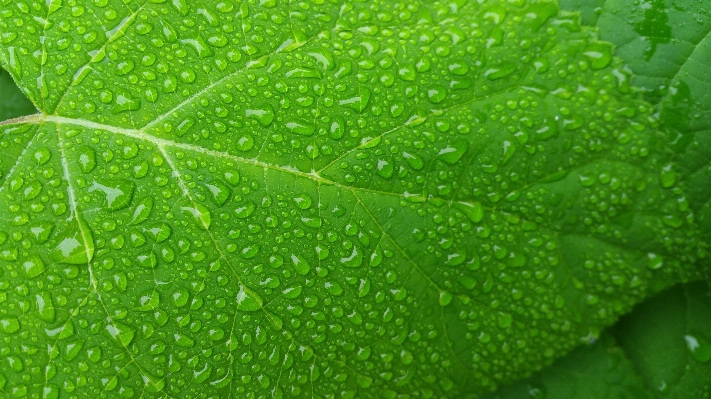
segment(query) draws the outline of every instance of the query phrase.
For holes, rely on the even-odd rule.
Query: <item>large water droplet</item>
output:
[[[310,271],[310,267],[311,267],[307,261],[302,257],[300,255],[292,254],[290,257],[291,260],[295,270],[301,275],[306,275]]]
[[[123,180],[117,180],[113,181],[106,181],[105,184],[94,182],[87,191],[92,192],[98,191],[104,195],[106,207],[110,210],[118,210],[128,206],[131,202],[132,196],[136,186],[134,182]]]
[[[362,250],[358,250],[358,248],[354,246],[350,255],[346,257],[340,258],[340,262],[343,266],[350,267],[358,267],[362,265],[363,255]]]
[[[699,335],[689,335],[684,336],[688,349],[695,360],[705,363],[711,360],[711,344]]]
[[[76,220],[73,227],[71,221],[58,227],[58,234],[53,240],[54,244],[49,252],[50,258],[57,262],[69,264],[86,264],[92,260],[95,248],[91,231],[81,220]]]
[[[45,271],[46,267],[43,261],[37,256],[32,256],[24,261],[22,264],[22,271],[26,278],[33,278],[41,274]]]
[[[200,204],[195,204],[191,207],[180,207],[181,211],[190,215],[193,221],[198,228],[205,230],[209,229],[211,222],[211,214],[209,210],[204,206]]]
[[[135,329],[123,323],[116,321],[111,320],[106,326],[105,329],[106,334],[117,346],[122,347],[126,347],[130,344],[136,333]]]
[[[237,295],[236,299],[237,303],[237,309],[244,311],[254,311],[258,310],[262,308],[263,301],[261,297],[255,292],[247,288],[240,284],[240,290]]]

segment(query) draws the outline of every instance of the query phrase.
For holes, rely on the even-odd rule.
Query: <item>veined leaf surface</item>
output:
[[[0,58],[38,107],[41,114],[3,124],[0,205],[0,257],[4,307],[0,308],[2,387],[9,395],[127,397],[459,397],[475,394],[538,369],[599,332],[643,297],[677,281],[697,278],[708,251],[678,180],[651,106],[639,100],[611,47],[548,1],[355,2],[122,2],[108,0],[92,2],[2,3]]]

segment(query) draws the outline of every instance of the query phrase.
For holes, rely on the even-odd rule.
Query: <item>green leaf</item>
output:
[[[650,391],[655,393],[657,398],[703,398],[711,395],[711,388],[708,377],[711,373],[711,299],[708,283],[698,283],[681,285],[652,298],[638,306],[631,314],[624,316],[613,330],[625,352],[632,361]]]
[[[708,284],[700,282],[676,286],[645,301],[618,322],[593,345],[577,349],[548,367],[528,378],[498,389],[495,393],[483,396],[485,398],[545,398],[549,399],[560,398],[701,398],[709,396],[711,388],[708,377],[711,372],[711,298]]]
[[[629,86],[630,77],[607,45],[550,2],[520,1],[397,3],[388,1],[350,2],[245,3],[176,1],[136,4],[108,0],[84,4],[0,2],[0,59],[41,110],[38,115],[2,124],[2,187],[0,191],[0,273],[3,366],[0,389],[12,395],[29,395],[233,397],[464,397],[530,373],[586,341],[645,297],[676,282],[704,277],[708,248],[675,176],[667,168],[674,154],[665,145],[652,109]]]
[[[0,68],[0,99],[0,121],[11,119],[36,113],[36,110],[32,103],[25,97],[13,81],[11,76],[4,70]]]
[[[563,8],[582,12],[584,23],[598,25],[601,39],[612,42],[617,46],[615,54],[623,59],[635,74],[632,83],[646,91],[646,99],[658,104],[658,109],[668,134],[669,145],[677,154],[669,170],[684,180],[689,203],[707,236],[711,236],[711,182],[711,83],[708,78],[708,72],[711,67],[711,7],[707,3],[690,0],[675,1],[667,0],[645,1],[643,7],[634,2],[625,0],[612,0],[589,2],[566,0],[561,3]],[[591,13],[589,6],[595,6],[595,11]]]
[[[666,108],[682,100],[679,96],[688,95],[683,117],[675,116],[676,120],[687,119],[687,126],[709,125],[708,108],[709,100],[705,98],[711,87],[703,75],[709,66],[709,32],[711,28],[711,9],[707,4],[690,0],[675,1],[667,0],[653,0],[646,2],[644,6],[625,0],[607,0],[584,4],[574,0],[566,0],[560,4],[565,9],[581,11],[584,23],[599,26],[601,39],[614,43],[617,47],[616,55],[622,58],[635,73],[634,83],[648,92],[648,97],[655,102],[662,100]],[[593,3],[599,18],[592,17],[589,8]],[[706,112],[691,109],[700,106]]]
[[[618,346],[610,333],[606,332],[592,345],[580,347],[548,367],[528,378],[500,388],[494,393],[483,395],[481,399],[574,399],[578,398],[595,399],[654,399],[653,393],[646,388],[642,379],[636,372],[633,364],[628,358],[623,349]]]

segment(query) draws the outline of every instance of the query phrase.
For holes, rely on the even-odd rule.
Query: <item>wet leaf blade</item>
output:
[[[206,3],[178,0],[168,3],[97,2],[73,8],[53,1],[35,8],[3,4],[1,56],[6,66],[42,112],[32,119],[2,124],[1,144],[13,149],[4,161],[0,199],[0,262],[8,307],[0,307],[0,322],[8,349],[38,344],[8,358],[5,391],[49,395],[72,389],[90,395],[236,395],[349,397],[408,394],[462,397],[529,374],[596,335],[643,298],[678,281],[706,277],[702,264],[708,249],[684,200],[684,187],[667,167],[673,154],[657,143],[662,137],[652,109],[629,88],[630,77],[605,43],[550,1],[519,2],[403,4],[393,2],[290,4],[265,1],[258,4]],[[85,386],[75,387],[70,375],[76,364],[88,364]]]
[[[580,347],[551,365],[529,377],[500,388],[496,392],[481,396],[484,399],[520,399],[524,398],[539,399],[583,399],[621,399],[625,398],[650,399],[655,398],[635,369],[635,364],[627,357],[625,352],[615,341],[609,330],[601,336],[599,341],[589,346]]]

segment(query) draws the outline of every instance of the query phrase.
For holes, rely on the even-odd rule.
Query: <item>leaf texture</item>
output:
[[[630,87],[630,75],[612,55],[612,47],[548,1],[358,2],[123,2],[102,0],[89,3],[2,3],[0,59],[41,110],[38,115],[0,125],[3,150],[0,226],[1,299],[0,351],[4,356],[0,387],[10,395],[109,397],[465,397],[528,374],[588,340],[646,296],[676,282],[703,277],[708,248],[675,174],[667,168],[672,159],[652,109]]]

